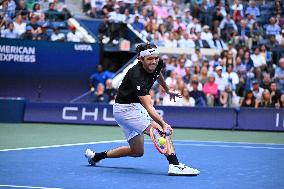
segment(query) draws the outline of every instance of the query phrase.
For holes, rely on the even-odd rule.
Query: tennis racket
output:
[[[150,136],[155,147],[158,151],[158,152],[162,154],[166,154],[168,149],[169,139],[169,135],[171,134],[167,134],[159,129],[157,126],[152,126],[150,129]],[[161,137],[165,138],[166,141],[164,145],[161,145],[158,140]]]

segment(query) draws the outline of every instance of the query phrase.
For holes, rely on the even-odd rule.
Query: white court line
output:
[[[0,187],[4,187],[17,188],[22,188],[37,189],[63,189],[61,188],[56,188],[42,187],[27,186],[10,185],[0,185]]]
[[[39,149],[54,148],[63,147],[76,146],[92,144],[99,144],[112,143],[116,143],[127,142],[124,140],[114,140],[110,141],[102,141],[96,142],[80,143],[69,144],[57,145],[44,146],[34,147],[19,148],[11,149],[6,149],[0,150],[0,152],[11,151],[29,150],[34,149]]]
[[[178,140],[174,140],[174,145],[178,145],[182,146],[182,145],[186,146],[215,147],[235,148],[239,148],[256,149],[270,149],[275,150],[273,149],[279,150],[283,150],[284,148],[271,147],[265,146],[257,146],[241,145],[243,146],[237,145],[227,145],[230,144],[243,144],[262,145],[280,145],[282,144],[262,143],[245,143],[237,142],[211,141],[206,141]],[[62,147],[81,146],[91,144],[97,144],[116,143],[126,143],[126,141],[124,140],[111,140],[109,141],[100,141],[96,142],[80,143],[69,144],[57,145],[46,146],[32,147],[20,148],[10,149],[6,149],[0,150],[0,152],[14,151],[27,150],[38,149],[57,148]],[[146,139],[145,145],[146,144],[152,144],[151,142],[147,142],[151,140]],[[214,144],[216,143],[225,143],[221,145]],[[207,143],[209,144],[195,144],[197,143]],[[187,142],[186,144],[184,143],[177,143],[180,142]],[[214,143],[212,144],[210,144],[210,143]]]

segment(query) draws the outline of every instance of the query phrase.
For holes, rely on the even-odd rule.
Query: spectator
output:
[[[284,94],[282,94],[280,98],[280,101],[278,107],[280,108],[284,108]]]
[[[8,28],[4,30],[1,34],[1,37],[4,38],[14,39],[19,38],[19,35],[17,31],[15,31],[14,26],[14,25],[12,22],[8,24]]]
[[[201,38],[201,34],[199,31],[197,34],[197,39],[193,42],[195,42],[195,46],[201,48],[210,48],[210,47],[207,41],[202,39]]]
[[[223,77],[222,74],[222,70],[223,70],[222,66],[217,66],[215,70],[216,74],[215,75],[215,83],[217,84],[218,88],[219,98],[219,102],[221,106],[225,107],[227,106],[228,98],[228,94],[227,90],[229,85],[228,82],[228,80]]]
[[[233,10],[233,18],[235,22],[241,21],[244,15],[243,12],[243,8],[244,10],[242,3],[241,4],[239,0],[234,0],[234,3],[231,7],[232,12]]]
[[[221,21],[219,28],[220,27],[222,36],[224,40],[225,39],[227,42],[236,32],[237,34],[238,29],[233,19],[232,19],[230,14],[226,14],[228,15]]]
[[[23,34],[26,30],[26,23],[23,22],[22,17],[21,15],[17,15],[14,22],[14,30],[17,32],[19,36]]]
[[[221,12],[220,7],[216,7],[216,11],[213,13],[213,17],[212,20],[213,24],[212,29],[213,33],[217,33],[219,29],[219,26],[224,17],[223,16]]]
[[[281,30],[281,35],[277,35],[276,38],[276,39],[281,46],[283,46],[284,44],[284,29]]]
[[[183,79],[184,84],[187,85],[190,83],[191,77],[191,72],[190,67],[185,67],[185,74],[182,79]]]
[[[78,31],[76,27],[72,25],[69,27],[70,30],[67,35],[67,41],[70,42],[83,42],[83,36],[80,31]]]
[[[59,28],[55,27],[53,30],[53,32],[51,36],[51,41],[65,41],[65,34],[61,33],[60,32]]]
[[[25,2],[25,0],[18,0],[18,2],[16,8],[16,13],[18,14],[22,14],[20,15],[25,16],[29,15],[30,12],[27,8]]]
[[[55,5],[55,3],[49,3],[49,8],[46,12],[45,10],[45,18],[51,21],[57,21],[59,18],[59,14],[60,14],[58,10],[56,10]]]
[[[31,20],[29,24],[26,24],[32,27],[32,32],[35,36],[38,32],[38,28],[41,26],[38,24],[38,17],[36,15],[32,15],[31,18]]]
[[[41,8],[41,4],[37,3],[36,2],[33,6],[33,9],[32,14],[36,16],[38,19],[39,17],[39,21],[41,22],[44,22],[45,20],[45,15],[42,9]]]
[[[228,48],[224,41],[220,38],[219,34],[217,32],[213,34],[213,39],[208,41],[208,43],[210,47],[210,48],[214,49],[218,49],[221,50],[226,49]]]
[[[186,60],[185,59],[181,57],[180,59],[179,57],[177,68],[176,66],[175,71],[177,74],[178,75],[181,77],[184,77],[186,73],[185,70],[185,62]]]
[[[248,27],[246,22],[245,20],[241,20],[240,22],[240,26],[238,28],[238,33],[235,37],[235,44],[237,44],[241,46],[248,46],[250,49],[252,45],[251,42],[251,35],[250,37],[251,31],[249,27]]]
[[[107,3],[103,6],[102,11],[103,16],[105,17],[109,15],[109,13],[114,11],[114,2],[111,0],[107,0]]]
[[[245,12],[247,14],[251,15],[255,18],[259,16],[260,16],[260,12],[259,8],[258,8],[255,0],[250,0],[249,6],[247,8]]]
[[[192,22],[192,24],[191,22],[188,26],[187,24],[187,29],[185,30],[189,33],[191,33],[190,30],[191,32],[191,28],[195,28],[195,30],[198,34],[198,32],[202,32],[202,28],[200,24],[198,19],[196,18],[194,18]]]
[[[191,15],[190,9],[185,9],[184,11],[184,15],[182,17],[182,22],[186,25],[190,24],[192,22],[193,18]]]
[[[8,2],[7,13],[8,17],[13,18],[15,16],[16,4],[14,0],[8,0]]]
[[[260,44],[260,40],[261,41],[263,40],[264,32],[262,28],[263,27],[260,27],[258,22],[254,22],[251,29],[251,35],[250,35],[252,38],[252,47],[254,48]]]
[[[167,8],[162,5],[163,0],[162,2],[162,0],[157,0],[157,4],[153,6],[154,10],[154,13],[156,17],[164,19],[168,17],[168,12]]]
[[[94,94],[94,102],[99,103],[107,103],[109,102],[109,98],[108,96],[105,92],[105,88],[103,84],[101,83],[100,82],[97,86],[96,90]]]
[[[107,94],[109,98],[109,101],[114,101],[117,93],[117,91],[114,87],[113,89],[112,80],[113,79],[107,79],[105,84],[106,86],[105,90],[105,94]]]
[[[39,27],[38,31],[35,37],[35,40],[43,40],[47,41],[50,40],[50,37],[47,33],[47,25],[44,24],[43,26]]]
[[[206,41],[207,43],[213,39],[213,36],[209,29],[209,27],[210,26],[207,25],[203,26],[203,31],[201,33],[201,38],[200,36],[201,39]]]
[[[204,84],[203,91],[205,93],[207,100],[207,102],[208,106],[213,107],[215,103],[218,98],[218,87],[216,83],[215,82],[215,76],[212,74],[211,73],[208,77],[208,81]]]
[[[274,105],[279,104],[280,101],[281,91],[277,89],[277,85],[275,81],[272,81],[270,84],[270,88],[269,88],[271,96],[272,102]]]
[[[178,46],[181,48],[194,48],[195,46],[195,44],[193,40],[189,38],[189,35],[186,31],[178,42]]]
[[[264,57],[262,56],[261,56],[259,47],[256,47],[254,51],[254,54],[251,55],[251,58],[253,62],[255,68],[264,68],[266,65],[266,61]]]
[[[256,108],[257,106],[257,104],[254,96],[252,91],[250,90],[248,90],[245,95],[244,99],[241,100],[240,105],[242,107],[249,107]]]
[[[275,71],[275,76],[274,76],[277,86],[278,89],[283,92],[284,90],[284,58],[281,58],[279,61],[279,65],[277,67]]]
[[[34,38],[32,31],[32,27],[31,26],[27,26],[26,29],[26,31],[22,34],[20,38],[22,39],[33,40]]]
[[[269,21],[270,21],[270,23],[266,28],[266,35],[273,35],[275,36],[280,34],[281,28],[280,29],[279,25],[276,24],[276,20],[275,17],[271,17]]]
[[[133,24],[132,22],[132,27],[137,31],[140,33],[144,28],[144,27],[143,23],[139,21],[139,15],[136,15]]]
[[[258,80],[254,80],[252,83],[252,91],[255,98],[258,102],[261,100],[262,94],[264,90],[264,89],[259,86],[259,82]]]
[[[263,73],[263,78],[260,84],[260,87],[264,89],[268,89],[269,91],[271,83],[271,79],[270,74],[266,73]]]
[[[258,105],[258,107],[266,107],[268,108],[275,107],[272,102],[270,93],[268,89],[265,89],[262,94],[261,100],[260,101]]]
[[[90,80],[92,87],[96,88],[99,83],[106,83],[107,78],[108,79],[112,79],[115,75],[115,74],[111,72],[106,70],[107,71],[103,71],[103,69],[102,65],[97,65],[96,69],[96,73],[95,73],[90,76]]]
[[[206,96],[205,95],[203,91],[199,90],[198,91],[199,82],[196,80],[192,80],[191,84],[192,86],[192,91],[189,93],[191,97],[193,97],[195,101],[195,106],[199,106],[203,107],[207,106]]]
[[[177,101],[177,105],[180,106],[185,106],[194,107],[195,105],[195,101],[193,97],[191,97],[189,92],[187,88],[185,86],[181,91],[182,98],[179,98]]]
[[[228,90],[233,91],[236,89],[238,84],[239,84],[239,77],[236,72],[233,71],[233,65],[229,64],[228,66],[227,64],[226,72],[222,73],[222,76],[228,81],[229,87],[230,89]]]

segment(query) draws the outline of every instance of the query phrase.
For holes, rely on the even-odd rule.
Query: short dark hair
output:
[[[139,44],[136,48],[136,52],[139,53],[142,51],[146,50],[147,49],[157,48],[158,47],[154,44],[148,43],[141,43],[143,44]]]

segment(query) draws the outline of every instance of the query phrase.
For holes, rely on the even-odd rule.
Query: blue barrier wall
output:
[[[99,44],[91,44],[64,42],[33,41],[29,40],[18,40],[6,39],[0,38],[0,96],[5,97],[24,97],[31,100],[44,101],[68,101],[88,90],[89,86],[89,76],[96,70],[95,66],[99,63],[100,57],[99,49]]]
[[[244,130],[257,130],[280,131],[284,131],[284,109],[242,109],[239,111],[235,111],[235,109],[229,108],[205,108],[173,107],[157,106],[156,108],[166,121],[174,127],[191,128],[229,129]],[[65,123],[86,124],[117,125],[112,114],[112,105],[96,104],[86,104],[54,103],[27,103],[26,106],[24,121],[29,122]],[[278,124],[275,124],[278,118]]]

